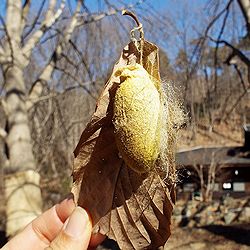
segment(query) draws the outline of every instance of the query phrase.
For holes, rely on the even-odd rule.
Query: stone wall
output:
[[[174,209],[173,214],[173,224],[178,226],[199,227],[207,225],[215,224],[220,225],[226,224],[227,225],[234,223],[250,223],[250,197],[247,197],[239,199],[235,199],[230,197],[227,197],[222,200],[218,201],[214,201],[209,203],[204,203],[199,201],[193,200],[185,202],[183,201],[178,201]]]

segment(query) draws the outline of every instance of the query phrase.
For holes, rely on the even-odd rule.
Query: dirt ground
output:
[[[200,123],[195,128],[196,134],[195,132],[195,136],[190,128],[180,130],[179,138],[178,143],[178,149],[181,150],[187,149],[198,146],[242,146],[244,143],[244,135],[243,130],[241,124],[225,124],[225,123],[214,125],[212,131],[209,131],[209,127]]]
[[[212,225],[206,226],[202,228],[177,228],[173,229],[172,234],[164,248],[164,250],[250,250],[250,224],[236,225],[238,224],[226,226],[222,225]]]
[[[182,228],[178,227],[172,229],[172,234],[166,244],[164,248],[159,248],[162,250],[250,250],[250,224],[236,224],[227,226],[221,225],[212,225],[206,226],[202,228],[187,228],[189,227]],[[119,248],[115,242],[111,240],[106,240],[103,245],[98,247],[97,250],[119,250]]]
[[[250,224],[243,225],[229,225],[231,226],[214,225],[206,226],[202,228],[174,228],[171,236],[165,246],[163,250],[250,250]],[[103,246],[99,246],[96,250],[119,250],[117,244],[113,241],[108,240],[104,242]],[[0,232],[0,248],[6,241],[4,232]]]

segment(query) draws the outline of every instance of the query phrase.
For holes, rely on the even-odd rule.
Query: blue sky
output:
[[[175,11],[179,8],[180,2],[180,0],[146,0],[145,2],[148,2],[152,4],[157,10],[170,9],[173,11]],[[101,5],[101,7],[103,6],[102,1],[92,0],[85,0],[85,4],[92,10],[97,11],[99,6]],[[206,0],[181,0],[183,2],[189,2],[190,4],[197,5],[204,4],[205,1],[206,3]],[[5,11],[5,7],[7,0],[0,0],[0,12],[3,14]],[[138,0],[130,1],[132,0],[127,0],[125,1],[121,1],[125,4],[132,4],[136,2],[138,2]],[[39,6],[42,1],[42,0],[34,0],[31,2],[35,3],[35,6]],[[69,2],[73,5],[74,5],[76,1],[74,0],[69,0]],[[112,2],[119,5],[119,1],[109,1]],[[121,6],[122,6],[121,2],[120,5]]]
[[[147,6],[151,5],[155,12],[160,14],[159,18],[170,19],[174,27],[172,31],[167,26],[159,30],[153,27],[152,30],[146,30],[148,38],[153,39],[162,32],[166,32],[170,33],[168,41],[165,42],[166,38],[164,37],[155,41],[164,49],[165,49],[172,60],[176,55],[177,51],[185,46],[183,39],[183,32],[186,30],[185,38],[188,44],[191,39],[196,38],[203,27],[207,26],[206,19],[208,17],[209,7],[208,2],[213,2],[215,1],[201,0],[146,0],[140,5],[146,9],[142,10],[138,10],[140,17],[150,15],[151,8]],[[100,11],[103,12],[104,0],[85,0],[85,3],[91,12],[96,12]],[[243,26],[239,24],[238,34],[231,34],[230,25],[228,25],[224,36],[228,39],[232,35],[239,37],[244,35]],[[109,0],[109,2],[114,3],[119,8],[124,5],[133,4],[139,0]],[[0,0],[0,13],[3,17],[5,14],[5,10],[6,0]],[[221,27],[222,19],[213,27],[213,33],[215,37]],[[42,0],[32,0],[33,8],[38,8],[42,2]],[[236,12],[237,23],[240,18],[239,10],[237,14],[237,3],[235,0]],[[67,3],[70,3],[74,7],[76,0],[67,0]],[[228,0],[219,0],[221,4],[228,2]]]

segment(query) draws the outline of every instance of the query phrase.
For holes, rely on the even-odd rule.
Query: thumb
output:
[[[87,213],[84,209],[80,207],[76,207],[71,215],[66,221],[62,229],[55,239],[51,242],[49,248],[47,249],[60,250],[86,250],[88,247],[91,236],[92,225],[89,217]]]

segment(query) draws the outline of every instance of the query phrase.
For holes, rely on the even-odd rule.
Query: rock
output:
[[[212,204],[207,206],[201,215],[203,217],[204,217],[203,225],[207,225],[214,224],[215,221],[219,219],[220,215],[221,214],[217,212],[219,208],[219,203],[217,202],[213,202]]]
[[[173,209],[173,214],[174,216],[178,216],[182,214],[183,207],[179,206],[175,206],[174,211]]]
[[[184,213],[185,216],[190,217],[194,215],[197,211],[197,208],[199,203],[196,201],[189,201],[186,206],[184,210],[181,212]]]
[[[191,209],[187,208],[186,211],[185,215],[186,213],[186,217],[191,217],[192,215],[193,214]]]
[[[209,210],[213,212],[215,212],[219,210],[220,203],[218,201],[214,201],[211,205],[210,207],[209,205]]]
[[[197,223],[195,224],[200,224],[201,219],[201,215],[199,213],[197,214],[193,217],[193,220]]]
[[[180,225],[181,221],[182,223],[183,217],[182,215],[174,215],[173,218],[173,224],[176,225]]]
[[[236,218],[237,214],[233,212],[229,212],[231,211],[227,212],[224,216],[225,225],[226,224],[231,224]]]
[[[241,212],[238,220],[241,222],[248,222],[249,224],[250,220],[250,207],[244,207]]]
[[[216,219],[215,215],[210,214],[207,218],[206,224],[209,225],[214,224],[216,220]]]
[[[219,210],[223,215],[226,211],[226,207],[225,206],[221,204],[218,209],[219,209]]]
[[[188,228],[192,228],[196,226],[196,222],[194,220],[190,220],[187,225]]]
[[[207,249],[206,243],[202,242],[194,242],[196,243],[191,243],[190,246],[191,249],[194,250],[202,250],[205,249],[203,250]]]
[[[229,209],[233,208],[237,208],[239,205],[239,199],[235,199],[229,196],[227,196],[223,201],[223,205],[224,205]]]
[[[201,207],[198,214],[197,213],[195,217],[197,221],[199,226],[207,225],[207,221],[209,217],[210,218],[212,213],[211,212],[208,208],[209,207]]]
[[[223,205],[225,205],[227,207],[232,207],[233,204],[234,206],[235,201],[236,200],[229,196],[226,196],[223,201]]]

